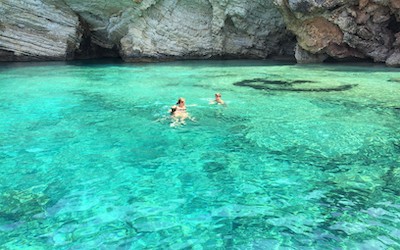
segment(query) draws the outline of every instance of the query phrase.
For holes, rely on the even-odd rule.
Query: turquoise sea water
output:
[[[153,64],[126,64],[106,61],[38,64],[0,64],[0,249],[400,249],[400,70],[373,65],[300,65],[263,61],[225,61],[173,62]],[[171,127],[167,111],[181,96],[186,98],[189,112],[196,119],[178,127]],[[227,106],[209,105],[215,92],[221,92]]]

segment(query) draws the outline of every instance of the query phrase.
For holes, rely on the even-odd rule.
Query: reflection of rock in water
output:
[[[317,82],[306,80],[295,80],[291,81],[273,80],[269,80],[258,78],[246,80],[234,83],[235,86],[241,86],[250,87],[256,89],[272,91],[282,91],[305,92],[321,92],[342,91],[349,90],[358,85],[356,84],[349,84],[341,85],[326,87],[315,87],[309,86],[297,87],[294,85],[305,84],[311,84]]]

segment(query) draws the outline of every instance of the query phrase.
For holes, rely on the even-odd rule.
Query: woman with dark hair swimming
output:
[[[173,122],[171,125],[171,126],[175,126],[179,124],[185,124],[185,119],[189,117],[186,106],[185,99],[181,97],[182,98],[179,98],[176,104],[177,105],[172,106],[170,110],[171,117],[172,117],[174,121]]]

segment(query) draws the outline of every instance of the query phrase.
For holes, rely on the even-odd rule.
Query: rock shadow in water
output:
[[[388,82],[393,82],[400,83],[400,78],[391,78],[393,79],[389,79]]]
[[[304,84],[316,83],[315,81],[305,80],[281,81],[283,80],[270,80],[259,78],[250,79],[236,82],[232,85],[239,86],[249,87],[260,90],[275,91],[279,91],[302,92],[323,92],[342,91],[349,90],[358,85],[356,84],[347,84],[335,86],[325,87],[295,87],[295,85]]]

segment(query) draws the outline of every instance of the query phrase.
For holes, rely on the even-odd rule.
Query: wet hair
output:
[[[176,104],[180,104],[180,103],[185,101],[185,99],[181,97],[182,98],[179,98]]]
[[[177,109],[177,107],[176,106],[172,106],[171,109],[170,114],[173,114]]]
[[[217,97],[221,97],[223,96],[219,93],[215,93],[215,96]]]

